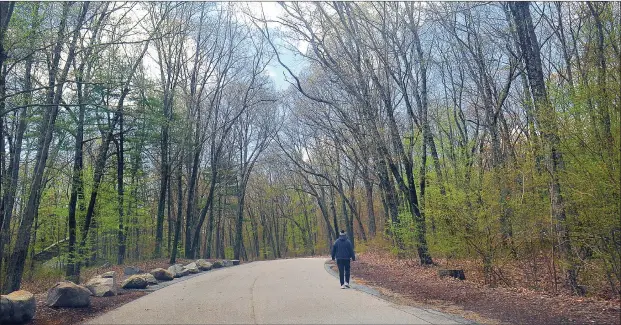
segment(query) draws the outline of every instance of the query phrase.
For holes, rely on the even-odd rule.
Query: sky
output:
[[[243,6],[247,6],[250,10],[251,14],[256,17],[261,17],[262,10],[267,20],[277,20],[285,15],[285,12],[277,2],[246,2],[242,3],[237,3]],[[277,90],[284,90],[288,88],[293,79],[286,70],[280,64],[275,56],[266,68],[266,73],[272,80]],[[277,39],[276,42],[281,60],[297,75],[305,67],[304,60],[298,55],[296,59],[295,52],[289,50],[282,46],[283,42]],[[143,64],[147,73],[151,78],[155,79],[159,78],[159,69],[156,62],[157,53],[153,47],[150,47],[144,59]],[[141,6],[136,6],[133,10],[136,19],[143,16],[147,13]],[[239,19],[251,24],[250,20],[243,14],[243,10],[239,10]],[[295,45],[301,52],[306,52],[307,44],[301,43]],[[280,27],[278,23],[272,22],[268,22],[268,28],[274,30]]]
[[[267,20],[277,20],[286,14],[279,4],[276,2],[251,2],[246,3],[254,16],[261,17],[261,9]],[[289,87],[290,83],[287,81],[293,81],[293,79],[274,57],[274,58],[267,67],[267,72],[278,90],[283,90]],[[282,47],[279,47],[279,53],[282,61],[297,74],[304,67],[304,63],[300,58],[296,58],[295,53]],[[300,43],[297,46],[300,51],[305,52],[308,44]],[[275,29],[279,27],[278,23],[268,23],[268,28]]]

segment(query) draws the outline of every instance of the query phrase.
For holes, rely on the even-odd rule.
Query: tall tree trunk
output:
[[[209,214],[207,228],[206,244],[207,244],[205,255],[205,258],[211,258],[212,254],[213,229],[214,227],[214,204],[211,204],[209,210]],[[219,192],[218,197],[218,203],[220,207],[221,198],[221,195]]]
[[[68,260],[66,272],[66,276],[74,282],[79,281],[75,277],[75,272],[74,267],[77,259],[75,246],[76,242],[76,232],[77,228],[76,217],[76,210],[79,195],[83,192],[83,152],[84,130],[84,118],[86,106],[82,101],[83,94],[82,92],[83,86],[81,82],[81,77],[79,74],[77,89],[78,97],[80,102],[78,116],[78,121],[75,139],[74,160],[72,175],[71,193],[69,201],[68,222],[69,232],[68,255]],[[83,212],[83,204],[81,204],[81,212]]]
[[[597,105],[602,132],[603,148],[602,152],[607,158],[607,163],[611,165],[609,156],[614,152],[613,146],[614,140],[611,130],[611,121],[609,109],[609,103],[607,87],[607,66],[604,45],[605,47],[605,40],[603,23],[600,16],[600,12],[594,3],[588,2],[586,3],[595,21],[597,33],[597,45],[595,46],[595,50],[597,58],[597,82],[598,96],[596,96],[598,105]],[[598,7],[601,5],[605,6],[608,4],[603,3],[597,6]]]
[[[238,203],[237,216],[235,226],[235,240],[234,255],[234,259],[239,260],[240,258],[241,250],[243,243],[243,232],[242,234],[243,226],[244,207],[245,197],[245,182],[242,181],[241,187],[238,191],[237,195]]]
[[[170,105],[168,96],[165,93],[164,104],[164,112],[165,120],[162,126],[160,145],[161,156],[160,175],[160,186],[158,204],[156,222],[156,233],[154,255],[156,258],[161,257],[161,247],[163,239],[163,234],[164,212],[166,201],[166,196],[169,173],[169,154],[168,150],[169,138],[169,127],[170,119],[169,115]]]
[[[374,238],[376,233],[376,221],[374,209],[373,192],[373,182],[369,178],[368,167],[365,167],[365,174],[363,178],[363,181],[365,189],[365,195],[367,212],[369,237]]]
[[[183,199],[182,178],[182,165],[180,162],[176,172],[177,192],[177,209],[175,229],[174,233],[174,237],[172,245],[172,250],[169,263],[172,265],[176,262],[180,236],[182,216]]]
[[[28,199],[19,229],[14,250],[9,259],[7,277],[2,291],[9,292],[17,290],[20,286],[30,239],[30,234],[33,220],[38,209],[42,193],[43,177],[53,135],[54,127],[62,95],[62,89],[75,53],[75,46],[77,41],[79,28],[76,27],[82,25],[89,4],[84,2],[81,14],[76,26],[66,59],[64,68],[59,76],[57,74],[63,45],[68,13],[71,5],[68,3],[64,3],[57,36],[57,40],[53,52],[53,60],[49,74],[47,99],[47,103],[51,106],[46,112],[42,122],[35,161],[35,166]]]
[[[0,136],[0,195],[2,199],[0,203],[0,234],[8,233],[8,230],[5,231],[5,218],[8,220],[6,228],[10,226],[10,221],[12,214],[7,215],[5,205],[9,202],[5,201],[2,189],[4,187],[7,192],[8,179],[4,180],[7,176],[11,177],[10,173],[7,173],[5,169],[5,159],[6,151],[5,146],[4,127],[6,103],[5,104],[6,88],[6,80],[7,70],[5,63],[7,56],[5,46],[5,38],[13,11],[16,2],[4,2],[0,4],[0,95],[2,99],[0,101],[0,130],[2,133]],[[4,246],[3,242],[8,240],[3,237],[0,241],[0,278],[3,270],[2,267],[3,252]],[[29,70],[33,63],[27,63]],[[31,62],[33,59],[27,59]],[[30,79],[29,75],[27,78]],[[9,192],[11,191],[9,187]]]
[[[117,264],[121,265],[124,264],[126,245],[124,223],[124,139],[123,112],[121,108],[119,120],[119,137],[117,151],[117,184],[118,206],[118,211],[119,215],[118,220],[118,224],[117,241],[118,249]]]
[[[550,191],[552,213],[555,223],[555,229],[558,237],[561,254],[566,263],[566,276],[567,284],[577,293],[582,293],[577,284],[577,277],[575,263],[572,254],[570,235],[566,222],[566,212],[558,175],[564,168],[563,156],[560,150],[560,142],[555,111],[548,97],[544,81],[538,41],[535,32],[529,9],[529,2],[511,2],[510,7],[514,20],[521,50],[524,59],[531,91],[533,97],[537,122],[549,153],[550,165],[549,170],[550,178]]]
[[[32,100],[32,92],[25,93],[24,107],[19,110],[19,115],[15,117],[19,120],[13,147],[14,148],[10,154],[10,164],[6,175],[2,175],[0,179],[0,188],[4,187],[2,198],[0,209],[0,280],[2,280],[4,253],[5,247],[10,241],[10,226],[13,214],[18,183],[23,139],[27,124],[28,105],[30,105]],[[12,11],[12,5],[15,3],[0,3],[0,42],[3,43],[4,36]],[[31,79],[32,66],[34,58],[31,54],[26,60],[24,79],[24,88],[28,90],[32,88],[32,77]],[[5,50],[2,44],[0,46],[0,69],[4,69]],[[4,85],[6,76],[3,74],[0,81],[0,96],[4,97],[5,89]],[[0,104],[0,111],[4,113],[5,106],[4,99]],[[33,14],[38,14],[39,8],[38,3],[33,10]],[[32,27],[32,31],[38,30],[38,24],[34,23]],[[5,151],[4,146],[0,144],[0,150]],[[0,285],[0,292],[2,289],[2,285]],[[9,178],[4,182],[5,177]]]
[[[84,252],[89,232],[95,211],[95,206],[98,194],[99,187],[103,178],[104,171],[107,158],[108,150],[114,136],[114,131],[121,116],[124,105],[124,101],[130,90],[129,86],[138,67],[148,48],[149,41],[146,41],[141,53],[136,59],[136,61],[131,69],[127,79],[124,84],[118,101],[114,115],[110,123],[109,128],[103,139],[99,152],[95,161],[93,183],[85,217],[85,221],[82,229],[81,238],[79,246],[79,252],[81,256]],[[74,275],[79,278],[80,270],[80,263],[76,263]]]
[[[258,259],[260,256],[260,252],[259,231],[257,219],[260,216],[256,215],[249,214],[249,217],[251,222],[252,232],[253,246],[254,252],[253,250],[254,258]]]

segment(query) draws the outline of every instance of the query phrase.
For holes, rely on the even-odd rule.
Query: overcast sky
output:
[[[277,20],[286,14],[279,4],[276,2],[251,2],[247,4],[255,17],[261,17],[261,8],[267,20]],[[275,57],[274,58],[267,68],[268,73],[274,82],[277,89],[285,89],[289,86],[289,82],[286,80],[293,81],[286,70],[281,66]],[[294,53],[281,46],[280,45],[279,50],[280,57],[283,62],[297,74],[304,66],[304,60],[298,56],[296,57]],[[296,45],[300,51],[306,51],[306,44],[296,44]],[[268,23],[268,27],[272,29],[276,29],[280,26],[276,23]]]

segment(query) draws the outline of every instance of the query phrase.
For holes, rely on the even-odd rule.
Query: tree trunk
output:
[[[56,83],[66,25],[70,4],[66,2],[63,7],[63,12],[53,53],[53,61],[49,76],[49,90],[47,94],[47,103],[51,105],[50,109],[46,110],[41,126],[32,181],[30,187],[30,193],[18,232],[15,248],[9,259],[6,281],[3,290],[7,292],[18,290],[20,286],[30,239],[30,234],[35,214],[37,213],[42,193],[43,176],[52,140],[55,122],[58,114],[62,93],[62,89],[75,53],[75,46],[77,41],[79,28],[75,30],[64,67]],[[77,26],[81,26],[88,8],[88,3],[84,3]]]
[[[182,164],[179,162],[179,166],[176,172],[177,190],[177,211],[175,227],[173,243],[172,244],[172,250],[169,263],[171,264],[175,264],[178,250],[180,236],[182,216],[183,199],[182,186]]]
[[[136,61],[130,71],[128,78],[125,82],[119,98],[113,118],[109,125],[109,129],[106,134],[101,145],[100,150],[95,161],[93,183],[90,197],[86,212],[84,225],[83,225],[79,249],[80,255],[84,254],[84,250],[93,218],[98,191],[102,180],[109,147],[114,135],[114,131],[121,116],[124,105],[124,101],[130,90],[129,86],[132,79],[148,48],[148,40],[144,46],[141,53],[136,59]],[[75,276],[79,277],[80,267],[80,263],[76,263],[75,272]]]
[[[156,232],[154,256],[157,258],[161,257],[161,246],[163,239],[163,234],[164,212],[166,201],[166,196],[169,173],[169,155],[168,151],[169,125],[170,121],[169,114],[169,106],[167,93],[165,94],[164,103],[164,112],[165,120],[162,126],[160,145],[161,156],[160,175],[160,185],[156,224]]]
[[[374,209],[373,192],[373,183],[369,180],[369,176],[367,172],[365,167],[365,174],[363,178],[364,188],[365,186],[365,195],[367,211],[369,237],[374,238],[376,233],[376,221]]]
[[[566,263],[566,279],[569,286],[577,293],[581,293],[577,284],[577,278],[575,264],[572,254],[570,236],[566,221],[566,215],[563,198],[558,175],[564,168],[563,156],[560,150],[560,142],[555,111],[548,97],[544,81],[538,43],[529,9],[529,2],[511,2],[510,8],[513,15],[522,55],[525,62],[526,70],[535,107],[535,115],[549,153],[550,164],[549,173],[551,178],[550,183],[550,191],[552,214],[556,222],[555,227],[559,242],[560,252]]]
[[[124,145],[124,135],[123,116],[123,112],[121,108],[119,120],[119,137],[117,151],[117,188],[119,217],[118,222],[117,242],[118,248],[117,264],[121,265],[124,264],[126,245],[125,240],[124,217]]]

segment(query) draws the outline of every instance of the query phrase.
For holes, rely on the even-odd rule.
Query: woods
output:
[[[530,289],[614,298],[621,294],[621,51],[621,6],[617,3],[585,2],[412,3],[334,2],[262,4],[194,2],[1,2],[0,13],[0,287],[3,294],[17,290],[25,279],[50,274],[79,281],[81,269],[165,257],[173,264],[178,257],[255,260],[326,254],[342,228],[358,249],[387,249],[400,259],[414,259],[422,265],[473,262],[482,270],[487,286],[527,284]],[[507,276],[510,268],[521,268],[523,280]]]

